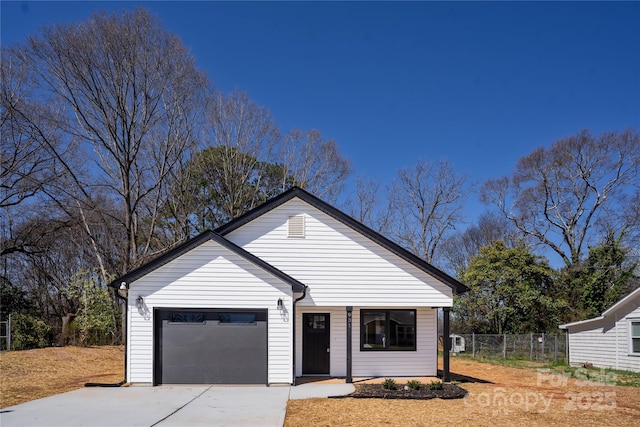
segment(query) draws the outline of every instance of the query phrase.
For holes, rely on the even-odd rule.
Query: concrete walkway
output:
[[[291,387],[290,392],[289,399],[294,400],[316,398],[322,398],[342,396],[347,395],[355,391],[353,384],[339,383],[328,383],[324,384],[308,383]]]
[[[152,387],[86,388],[17,405],[0,410],[0,425],[4,427],[25,426],[38,427],[73,427],[77,426],[100,427],[140,426],[147,427],[208,426],[256,426],[281,427],[284,422],[287,400],[343,395],[353,391],[352,384],[305,384],[294,387],[283,386],[263,387],[169,386]]]

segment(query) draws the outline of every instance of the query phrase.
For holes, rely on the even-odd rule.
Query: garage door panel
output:
[[[265,384],[267,380],[267,332],[266,311],[226,310],[193,311],[161,310],[156,317],[158,344],[156,383],[171,384]]]

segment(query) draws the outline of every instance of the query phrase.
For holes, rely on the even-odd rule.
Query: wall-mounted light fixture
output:
[[[127,298],[126,297],[128,293],[128,287],[127,283],[123,281],[120,285],[118,289],[118,293],[120,297],[125,298]]]
[[[282,298],[279,298],[277,301],[277,309],[281,311],[284,310],[284,307]]]
[[[144,303],[143,296],[138,296],[136,299],[136,307],[141,310],[144,306]]]

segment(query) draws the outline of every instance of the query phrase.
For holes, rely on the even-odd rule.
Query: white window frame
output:
[[[632,318],[627,320],[628,341],[628,345],[629,355],[638,356],[640,356],[640,352],[634,352],[633,349],[633,339],[639,339],[640,341],[640,335],[635,335],[637,336],[632,335],[632,324],[636,324],[640,325],[640,318]]]

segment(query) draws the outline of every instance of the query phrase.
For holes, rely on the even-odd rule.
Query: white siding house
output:
[[[295,377],[306,375],[324,375],[338,377],[407,376],[435,376],[437,372],[437,308],[445,309],[446,327],[454,293],[464,292],[466,288],[454,279],[312,195],[298,188],[294,188],[214,231],[208,231],[111,283],[127,296],[127,379],[132,383],[151,384],[176,383],[295,383]],[[449,370],[445,363],[445,378]]]
[[[569,361],[571,365],[582,365],[588,362],[597,367],[640,372],[640,287],[622,299],[607,310],[599,317],[561,325],[559,327],[567,330],[569,347]]]

